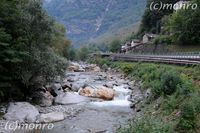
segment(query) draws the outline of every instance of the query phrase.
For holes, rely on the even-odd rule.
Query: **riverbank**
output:
[[[136,108],[140,108],[142,112],[137,113],[137,117],[133,120],[127,128],[119,130],[120,133],[130,133],[128,132],[145,133],[157,132],[168,133],[173,133],[177,132],[184,133],[190,133],[199,132],[200,126],[199,115],[200,117],[200,109],[199,111],[200,101],[199,95],[200,81],[200,71],[199,66],[190,66],[192,67],[159,64],[149,63],[139,63],[117,62],[111,62],[106,59],[102,59],[98,58],[98,60],[92,60],[101,66],[111,67],[120,71],[124,73],[131,80],[139,80],[143,81],[142,84],[141,91],[145,91],[149,90],[151,96],[136,106]]]
[[[47,133],[53,133],[57,132],[62,133],[85,133],[96,132],[115,133],[118,129],[122,127],[126,127],[129,120],[134,118],[135,111],[134,106],[140,102],[145,98],[146,94],[140,91],[141,82],[134,80],[130,81],[125,75],[109,68],[105,71],[101,69],[95,64],[75,63],[70,63],[70,64],[63,79],[57,78],[52,84],[44,86],[40,86],[37,91],[33,92],[33,97],[30,97],[34,103],[25,101],[23,102],[12,102],[1,107],[3,117],[0,121],[2,123],[0,128],[3,131],[7,122],[11,123],[12,122],[19,121],[19,123],[41,123],[46,124],[50,123],[54,124],[54,128],[50,130],[47,129],[43,130],[38,130],[36,131]],[[13,131],[11,130],[7,132],[12,132],[19,133],[26,132],[28,133],[32,131],[26,130],[19,130]],[[138,112],[141,110],[137,110]]]

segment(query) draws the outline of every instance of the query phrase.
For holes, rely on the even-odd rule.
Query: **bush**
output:
[[[174,133],[173,129],[170,128],[169,124],[163,122],[161,119],[153,117],[147,116],[145,116],[140,119],[134,121],[130,123],[130,125],[126,128],[118,130],[118,133]]]
[[[109,51],[115,53],[120,52],[121,47],[121,43],[120,40],[113,40],[109,45]]]
[[[170,114],[176,109],[180,106],[179,105],[180,100],[183,100],[181,98],[177,98],[175,94],[174,95],[168,96],[166,97],[168,98],[165,98],[162,105],[162,109],[166,114]]]
[[[199,121],[197,116],[199,116],[200,112],[200,98],[198,93],[194,92],[191,96],[190,98],[186,99],[186,102],[182,105],[181,110],[181,118],[177,126],[177,129],[183,131],[181,132],[186,132],[190,130],[192,130],[196,128],[197,128],[197,122]]]
[[[22,81],[22,83],[28,86],[31,84],[32,84],[34,78],[42,76],[46,81],[50,81],[54,79],[55,76],[64,75],[65,70],[67,66],[67,61],[66,59],[59,56],[50,48],[43,51],[40,50],[36,48],[33,48],[32,51],[32,55],[31,59],[27,58],[24,59],[24,62],[17,67],[16,76],[16,77]],[[36,65],[33,64],[38,64]]]
[[[195,110],[193,105],[189,103],[185,104],[184,104],[181,109],[181,119],[177,126],[178,129],[181,130],[189,130],[194,129],[196,124],[195,115]]]
[[[121,69],[124,73],[128,75],[129,74],[134,70],[134,69],[133,65],[129,64],[122,66]]]
[[[165,44],[163,43],[170,44],[171,42],[171,38],[167,36],[160,36],[156,38],[153,43],[156,44]]]
[[[169,95],[173,94],[176,90],[178,85],[181,84],[181,80],[179,75],[173,71],[172,71],[170,72],[169,72],[165,74],[162,75],[161,79],[161,83],[162,91],[164,94],[165,95]]]

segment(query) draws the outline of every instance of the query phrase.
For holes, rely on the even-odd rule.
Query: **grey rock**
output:
[[[39,113],[38,109],[29,103],[25,102],[12,102],[8,104],[10,105],[9,106],[7,112],[3,117],[7,120],[11,121],[15,121],[24,122],[31,123],[35,122],[37,117],[39,114]]]
[[[52,92],[53,90],[55,94],[58,95],[63,93],[64,92],[60,83],[56,83],[54,84],[53,84],[51,88],[52,88]]]
[[[77,92],[79,91],[79,89],[84,87],[85,86],[87,85],[85,83],[75,82],[77,83],[72,83],[72,88],[71,86],[72,91]]]
[[[151,94],[151,89],[147,89],[144,95],[147,100],[150,96]]]
[[[104,86],[109,88],[113,88],[113,84],[111,83],[107,83],[105,84],[104,85]]]
[[[65,117],[64,113],[60,112],[50,112],[52,113],[43,114],[39,115],[39,117],[37,121],[41,123],[49,123],[61,121],[65,119]]]
[[[54,97],[52,96],[50,92],[46,91],[47,92],[40,91],[39,92],[35,92],[32,97],[33,102],[41,106],[46,107],[51,106],[53,102]]]
[[[66,81],[65,81],[61,83],[62,88],[71,88],[72,86],[72,84],[70,82]]]
[[[64,105],[75,104],[79,103],[86,102],[90,101],[89,98],[82,96],[80,96],[80,95],[69,92],[65,93],[63,93],[59,95],[55,98],[55,103],[58,104]]]
[[[144,97],[140,90],[134,90],[129,99],[127,99],[133,103],[133,104],[137,104],[143,100],[144,98]]]

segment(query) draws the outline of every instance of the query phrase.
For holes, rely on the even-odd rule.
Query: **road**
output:
[[[108,57],[114,61],[125,61],[142,62],[154,62],[163,63],[172,64],[189,65],[199,65],[200,63],[200,53],[180,53],[162,54],[131,54],[107,53],[102,53],[98,54],[92,54],[95,55],[99,55],[103,57]]]

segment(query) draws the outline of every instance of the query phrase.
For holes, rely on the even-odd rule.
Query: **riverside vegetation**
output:
[[[119,70],[126,74],[129,79],[139,80],[143,81],[143,85],[141,90],[144,91],[150,88],[151,90],[151,95],[145,101],[138,104],[136,108],[141,108],[141,112],[137,114],[135,119],[131,121],[128,127],[117,131],[120,133],[173,133],[177,132],[184,133],[197,132],[199,131],[200,121],[199,122],[200,106],[199,87],[200,75],[199,66],[193,66],[189,67],[166,65],[162,64],[144,63],[113,62],[112,63],[107,59],[95,58],[97,59],[90,61],[96,63],[102,66],[106,65]]]
[[[42,78],[41,82],[47,82],[52,80],[55,76],[64,74],[65,69],[67,64],[66,59],[68,56],[68,50],[70,47],[70,41],[65,38],[65,29],[62,25],[57,23],[50,17],[47,14],[43,9],[41,0],[15,0],[9,1],[5,0],[0,0],[0,48],[1,49],[0,54],[0,103],[9,100],[24,100],[32,89],[34,88],[36,81],[39,77]]]

